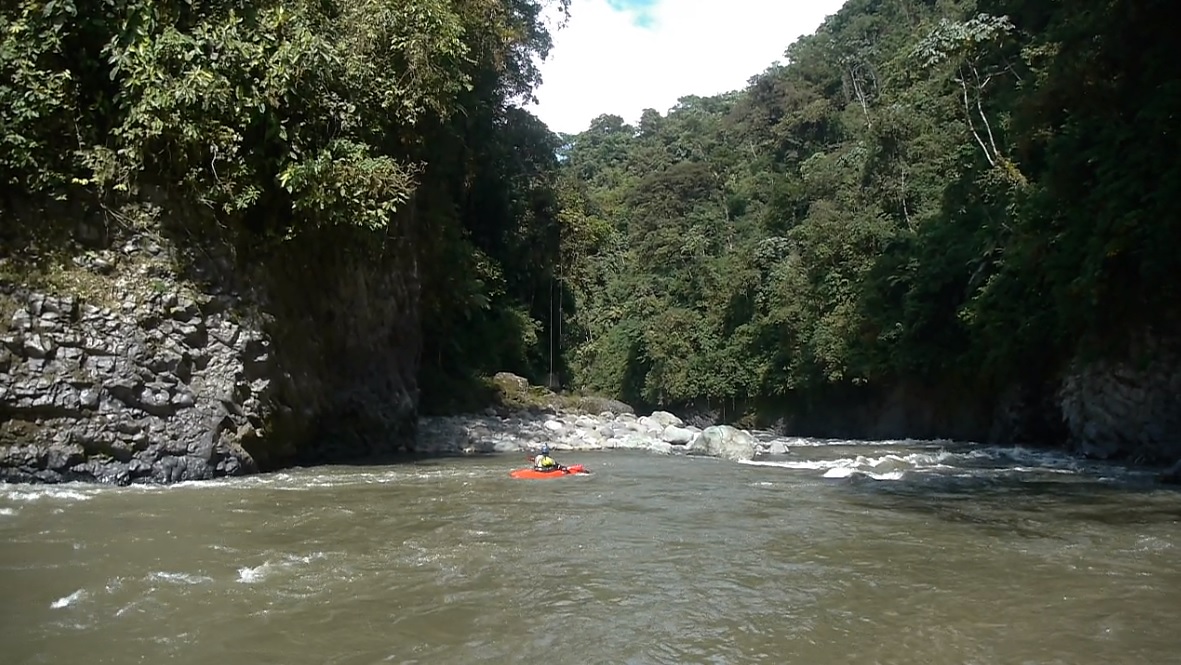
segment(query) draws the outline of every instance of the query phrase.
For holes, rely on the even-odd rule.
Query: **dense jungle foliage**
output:
[[[784,60],[751,79],[745,90],[713,97],[686,96],[665,116],[649,109],[635,127],[607,114],[578,135],[564,137],[562,186],[568,201],[565,249],[568,280],[580,303],[563,339],[579,384],[647,404],[728,403],[786,396],[814,396],[835,388],[887,386],[903,381],[954,384],[985,392],[1050,376],[1072,358],[1112,352],[1127,333],[1153,326],[1175,331],[1181,261],[1181,84],[1167,33],[1170,4],[1163,0],[1094,0],[1027,2],[1012,0],[850,0],[815,33],[789,46]]]
[[[560,371],[569,384],[642,403],[667,405],[819,394],[831,387],[887,386],[902,380],[960,381],[984,391],[1052,374],[1077,355],[1104,354],[1130,331],[1176,324],[1181,236],[1180,83],[1166,32],[1172,15],[1166,0],[853,0],[742,90],[713,97],[685,97],[665,116],[649,109],[635,126],[605,115],[577,136],[556,136],[519,105],[539,82],[537,62],[552,46],[541,16],[545,0],[12,0],[0,6],[0,237],[29,217],[17,212],[63,202],[98,207],[116,219],[188,225],[196,209],[217,223],[186,229],[190,236],[224,231],[237,246],[273,248],[311,228],[415,245],[422,294],[422,385],[428,406],[455,392],[464,376],[508,369],[538,380]]]

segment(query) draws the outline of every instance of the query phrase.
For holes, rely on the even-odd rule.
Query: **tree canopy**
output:
[[[889,386],[902,380],[963,381],[983,391],[1051,374],[1076,355],[1104,350],[1143,326],[1175,326],[1181,216],[1176,118],[1181,107],[1181,79],[1171,66],[1165,1],[1084,0],[1074,3],[1024,3],[1007,0],[850,0],[817,31],[787,48],[785,61],[752,78],[743,91],[712,97],[685,97],[666,114],[645,110],[637,127],[607,115],[567,141],[562,178],[576,196],[570,214],[595,240],[566,240],[573,267],[568,280],[580,303],[565,340],[578,384],[649,404],[810,395],[838,386]]]

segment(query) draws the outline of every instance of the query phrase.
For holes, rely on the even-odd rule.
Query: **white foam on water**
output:
[[[16,509],[8,507],[0,507],[0,516],[15,516],[18,512]]]
[[[1012,462],[1017,464],[1009,470],[1021,470],[1030,469],[1036,472],[1051,472],[1055,470],[1060,470],[1070,473],[1081,471],[1088,465],[1086,461],[1062,451],[1034,449],[1018,446],[999,447],[995,446],[990,446],[971,451],[966,455],[971,458]]]
[[[219,481],[233,483],[235,487],[265,487],[276,491],[293,492],[305,492],[313,490],[339,488],[362,485],[401,483],[413,475],[400,470],[383,470],[381,471],[360,471],[345,473],[301,473],[297,474],[284,472]],[[200,483],[209,483],[212,481],[196,481]]]
[[[148,575],[148,580],[177,584],[194,585],[212,582],[212,578],[202,575],[196,575],[182,572],[154,571]]]
[[[285,565],[289,565],[300,563],[307,564],[317,560],[325,559],[328,556],[323,552],[317,551],[306,555],[291,555],[293,554],[284,555],[286,559]]]
[[[193,641],[193,637],[191,633],[185,632],[174,635],[161,635],[150,638],[155,643],[169,646],[179,644],[189,643]]]
[[[84,501],[92,499],[94,495],[93,490],[85,492],[75,489],[57,486],[33,486],[12,484],[0,486],[0,494],[14,501],[35,502],[45,499],[52,500]]]
[[[314,561],[327,558],[327,554],[321,551],[317,551],[306,555],[286,554],[282,555],[283,560],[276,563],[269,560],[258,566],[252,567],[242,567],[238,569],[238,582],[248,584],[260,581],[277,571],[300,565],[307,565]]]
[[[1129,551],[1136,552],[1154,552],[1168,550],[1174,547],[1173,543],[1169,541],[1153,535],[1143,535],[1138,537],[1136,545]]]
[[[877,457],[858,456],[831,460],[771,461],[746,461],[741,463],[749,465],[775,467],[798,470],[823,471],[822,477],[833,479],[847,478],[856,475],[864,475],[877,480],[899,480],[908,472],[921,472],[952,468],[946,462],[954,458],[956,454],[945,451],[932,453],[913,453],[905,455],[888,454]]]
[[[950,439],[893,439],[869,441],[865,440],[829,439],[810,437],[785,437],[775,436],[759,440],[766,445],[775,442],[781,442],[790,448],[848,447],[853,446],[862,446],[883,447],[944,446],[953,443]]]
[[[879,473],[852,468],[839,468],[831,469],[822,475],[824,478],[835,479],[841,479],[851,477],[855,475],[864,475],[872,478],[876,480],[901,480],[904,476],[906,472],[903,470],[884,472]]]
[[[1007,469],[1010,471],[1018,473],[1046,473],[1070,475],[1076,473],[1074,469],[1062,468],[1030,467],[1023,466],[1018,466]]]
[[[126,605],[117,610],[114,614],[115,617],[121,617],[128,612],[138,607],[143,603],[143,599],[139,598],[134,600]]]
[[[834,465],[844,460],[827,461],[821,460],[794,461],[745,460],[738,463],[753,466],[761,466],[800,470],[822,470],[830,468]]]
[[[234,482],[235,479],[223,477],[209,480],[188,480],[166,485],[141,485],[132,487],[143,487],[148,489],[148,491],[173,491],[191,489],[218,489],[224,487],[226,484]]]
[[[846,478],[858,475],[880,480],[899,480],[909,473],[945,473],[959,477],[969,477],[1011,474],[1042,474],[1073,475],[1098,468],[1095,464],[1061,451],[1027,448],[1020,446],[983,446],[955,453],[945,450],[904,454],[889,453],[876,457],[859,456],[825,460],[794,459],[786,460],[756,460],[741,462],[748,465],[776,467],[795,470],[821,471],[824,478]],[[858,442],[864,446],[878,446],[880,442]],[[1110,464],[1102,468],[1110,472]]]
[[[79,589],[72,593],[56,600],[50,604],[51,609],[59,609],[67,607],[85,598],[86,594],[85,590]]]
[[[252,567],[242,567],[238,569],[238,582],[248,584],[254,583],[262,580],[274,569],[269,561],[258,566]]]

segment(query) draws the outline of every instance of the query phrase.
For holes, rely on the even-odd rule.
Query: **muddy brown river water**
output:
[[[216,664],[539,663],[1060,664],[1181,663],[1181,493],[1152,484],[1149,472],[1016,448],[967,447],[941,442],[792,441],[791,455],[754,464],[620,452],[565,454],[559,461],[586,464],[594,475],[541,481],[508,479],[521,456],[452,458],[369,466],[334,466],[173,487],[0,486],[0,663]]]

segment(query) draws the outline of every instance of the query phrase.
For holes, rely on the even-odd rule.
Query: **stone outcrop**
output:
[[[0,414],[6,444],[0,451],[0,475],[7,480],[55,481],[80,479],[122,484],[144,479],[159,482],[203,479],[255,470],[255,460],[239,444],[253,424],[260,421],[269,386],[264,370],[269,341],[229,320],[215,299],[202,304],[164,294],[147,303],[115,309],[83,303],[73,296],[54,297],[34,292],[8,295],[16,306],[0,344]]]
[[[690,442],[687,449],[687,453],[713,456],[738,461],[744,461],[753,459],[758,451],[758,447],[755,437],[748,432],[730,426],[722,425],[708,427]]]
[[[180,263],[169,248],[140,237],[77,258],[67,283],[35,288],[18,281],[0,282],[0,480],[38,482],[81,480],[109,483],[172,482],[230,476],[296,463],[315,463],[413,448],[416,418],[417,290],[404,263],[406,255],[391,254],[386,261],[365,260],[337,234],[332,243],[311,236],[253,264],[234,268],[224,261],[190,262],[191,272],[183,277],[172,270]]]
[[[1088,363],[1076,362],[1065,375],[1056,395],[1062,418],[1069,434],[1069,442],[1074,450],[1089,457],[1100,458],[1127,457],[1137,461],[1170,463],[1181,460],[1181,348],[1164,342],[1157,336],[1145,334],[1132,344],[1123,358],[1100,360]]]

